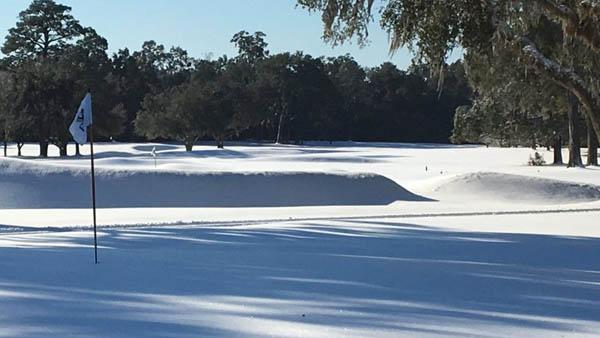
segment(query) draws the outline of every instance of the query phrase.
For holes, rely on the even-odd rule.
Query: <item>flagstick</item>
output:
[[[92,195],[93,215],[94,237],[94,250],[95,264],[98,264],[97,251],[97,232],[96,227],[97,229],[96,222],[96,187],[95,182],[94,161],[93,138],[93,125],[90,125],[89,128],[90,147],[91,153],[91,161]]]

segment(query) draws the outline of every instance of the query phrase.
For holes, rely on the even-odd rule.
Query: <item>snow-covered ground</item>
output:
[[[221,151],[212,146],[199,146],[190,155],[180,146],[165,144],[97,144],[98,210],[100,265],[92,265],[90,222],[89,157],[36,159],[36,146],[26,145],[24,159],[0,158],[0,336],[15,337],[46,336],[152,336],[156,337],[241,336],[309,337],[486,336],[588,337],[600,332],[600,168],[528,167],[526,163],[532,150],[420,144],[318,143],[301,146],[234,144]],[[149,153],[154,146],[158,153],[157,167]],[[552,153],[542,151],[548,161]]]

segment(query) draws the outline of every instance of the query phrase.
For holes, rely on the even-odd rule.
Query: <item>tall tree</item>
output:
[[[94,131],[97,136],[106,138],[116,136],[123,132],[126,118],[123,105],[118,96],[117,80],[113,73],[111,61],[107,54],[108,42],[91,28],[87,28],[82,38],[75,44],[69,47],[60,61],[64,67],[70,71],[71,78],[75,83],[75,89],[73,93],[71,106],[76,107],[86,91],[90,90],[94,97],[95,119]]]
[[[60,120],[65,114],[65,93],[73,89],[66,79],[64,74],[57,65],[58,59],[62,57],[68,47],[77,41],[86,31],[70,13],[71,8],[57,3],[52,0],[34,0],[29,7],[20,13],[16,27],[11,28],[1,49],[7,57],[5,62],[10,65],[9,70],[27,79],[26,91],[28,100],[41,100],[24,106],[23,114],[31,114],[37,133],[37,137],[40,147],[40,156],[44,157],[48,156],[48,146],[54,136],[53,129],[60,124]]]
[[[259,92],[262,93],[266,110],[270,112],[270,117],[267,123],[276,130],[275,143],[282,143],[284,140],[284,129],[289,119],[292,84],[293,70],[290,66],[291,56],[288,52],[271,56],[258,64],[256,85]]]
[[[335,99],[339,100],[337,106],[339,111],[335,118],[335,122],[338,126],[336,134],[338,139],[353,140],[361,128],[357,123],[360,115],[365,109],[366,82],[367,76],[365,71],[349,54],[335,58],[329,58],[325,66],[328,77],[330,78],[336,90]]]
[[[18,21],[15,27],[11,28],[1,49],[3,53],[9,57],[13,62],[21,62],[27,60],[36,59],[40,57],[53,57],[61,54],[67,44],[78,38],[84,33],[84,29],[74,17],[70,14],[71,7],[59,4],[52,0],[34,0],[25,11],[20,12]]]

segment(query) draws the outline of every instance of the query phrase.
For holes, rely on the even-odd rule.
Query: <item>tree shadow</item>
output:
[[[279,157],[278,160],[296,162],[301,162],[320,163],[318,162],[327,163],[376,163],[383,162],[380,160],[361,156],[345,157],[323,156],[291,156],[287,157]]]
[[[227,148],[221,149],[215,148],[208,149],[188,151],[164,151],[159,154],[160,157],[190,157],[213,158],[241,159],[253,157],[248,153]]]
[[[151,152],[153,149],[158,152],[159,151],[168,151],[173,150],[182,149],[182,146],[165,144],[160,143],[162,144],[157,144],[143,145],[145,144],[137,145],[133,146],[132,148],[137,151],[144,152]]]
[[[321,334],[325,329],[330,335],[366,336],[385,331],[391,336],[432,334],[453,335],[501,336],[513,328],[526,335],[527,330],[544,330],[559,335],[576,333],[591,334],[600,324],[600,239],[520,234],[456,232],[391,221],[371,221],[367,224],[356,221],[283,223],[276,226],[156,228],[100,231],[100,266],[91,265],[89,233],[42,234],[33,236],[3,235],[0,250],[0,307],[5,315],[0,318],[0,325],[17,334],[26,328],[44,328],[72,334],[140,336],[194,335],[289,336],[303,332],[308,335]]]
[[[328,144],[319,142],[305,142],[305,146],[341,147],[378,148],[408,149],[448,149],[450,148],[459,149],[480,148],[484,146],[480,145],[459,145],[447,143],[421,143],[377,142],[363,142],[341,141],[337,141],[332,144]]]

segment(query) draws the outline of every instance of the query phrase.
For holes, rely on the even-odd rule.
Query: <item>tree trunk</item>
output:
[[[281,113],[279,117],[278,129],[277,131],[276,144],[280,144],[282,140],[282,132],[284,121],[284,113]]]
[[[8,144],[6,140],[6,138],[3,142],[4,157],[7,157],[7,150]]]
[[[17,156],[20,157],[22,156],[22,148],[24,145],[25,144],[21,142],[17,142],[17,148],[18,152]]]
[[[598,139],[594,131],[589,118],[586,118],[587,134],[587,144],[588,148],[587,163],[588,166],[592,165],[594,166],[598,166]]]
[[[49,142],[46,140],[42,140],[44,141],[39,141],[39,144],[40,152],[39,156],[44,158],[48,157],[48,152]]]
[[[59,149],[59,153],[60,157],[66,157],[68,156],[67,151],[67,145],[69,144],[62,144],[57,146]]]
[[[193,149],[194,143],[195,142],[189,139],[188,138],[185,142],[185,148],[187,152],[191,152]]]
[[[563,165],[562,150],[562,140],[561,136],[558,136],[555,140],[553,146],[554,155],[554,159],[553,164],[556,165]]]
[[[224,149],[224,138],[220,136],[216,136],[218,137],[215,137],[217,148],[222,149]]]
[[[583,167],[583,163],[581,157],[580,131],[579,120],[579,106],[576,98],[571,95],[569,98],[568,120],[569,128],[569,158],[568,167]]]
[[[81,156],[80,150],[80,146],[76,141],[75,146],[75,156],[79,157],[80,156]]]

